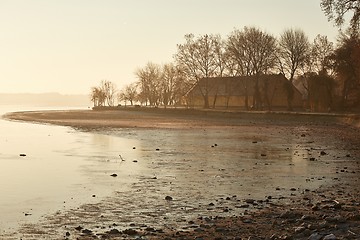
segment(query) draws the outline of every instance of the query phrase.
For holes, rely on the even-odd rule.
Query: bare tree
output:
[[[220,76],[222,72],[222,69],[219,64],[219,59],[222,57],[218,55],[221,53],[221,40],[219,35],[204,35],[197,38],[192,34],[186,34],[185,37],[185,44],[177,44],[177,52],[175,56],[177,63],[180,67],[184,69],[187,78],[194,86],[197,85],[199,89],[204,100],[204,107],[209,109],[209,93],[213,86],[209,84],[208,78],[211,77]],[[202,78],[202,84],[199,83]]]
[[[162,103],[165,107],[169,105],[174,105],[182,101],[181,100],[181,99],[185,93],[184,91],[185,87],[185,77],[181,68],[180,68],[173,63],[163,64],[162,68],[161,85],[160,90],[161,88],[161,99]]]
[[[306,64],[307,60],[309,56],[310,44],[308,38],[302,30],[298,29],[296,30],[292,29],[288,29],[283,32],[278,42],[277,61],[280,72],[286,76],[289,82],[284,86],[287,92],[288,110],[292,110],[292,102],[294,94],[293,85],[292,83],[296,75]]]
[[[334,21],[335,25],[340,28],[344,25],[347,13],[351,13],[352,12],[353,14],[350,20],[350,28],[353,33],[358,33],[360,25],[360,0],[321,0],[321,1],[320,5],[325,14],[328,18],[329,21]]]
[[[335,61],[335,69],[339,82],[341,86],[341,98],[340,107],[343,108],[348,107],[359,106],[360,100],[360,37],[352,35],[349,36],[343,35],[339,42],[340,44],[338,48],[336,49],[333,57]]]
[[[119,92],[118,95],[118,100],[120,101],[124,101],[126,106],[127,101],[129,101],[131,105],[133,105],[135,100],[136,100],[138,94],[137,89],[138,91],[137,85],[136,83],[132,83],[124,87],[124,89]]]
[[[105,104],[106,97],[104,92],[103,92],[101,88],[97,87],[92,87],[91,89],[90,98],[93,103],[93,106],[96,107],[100,106],[104,106]]]
[[[159,104],[160,96],[160,82],[162,73],[161,72],[161,68],[159,65],[149,62],[144,68],[140,68],[136,70],[135,75],[137,76],[138,80],[137,85],[139,88],[140,93],[139,94],[140,100],[141,100],[146,103],[145,104],[149,103],[151,107],[152,106],[156,106]]]
[[[330,42],[326,36],[317,35],[313,42],[311,46],[308,66],[308,72],[314,72],[319,73],[323,71],[324,71],[328,72],[331,76],[332,65],[330,57],[334,52],[334,47],[332,42]]]
[[[100,88],[105,94],[105,98],[108,106],[114,106],[115,100],[115,98],[117,90],[115,83],[112,82],[107,80],[102,80],[100,84]]]
[[[228,71],[230,72],[245,76],[249,76],[253,75],[258,76],[256,79],[253,100],[253,104],[256,108],[260,108],[262,104],[262,98],[267,98],[266,91],[262,97],[261,95],[259,85],[259,76],[266,73],[275,66],[276,39],[272,36],[254,27],[245,27],[242,31],[238,30],[234,30],[230,35],[227,42],[227,55],[231,65],[227,65],[235,68]],[[245,104],[247,109],[249,109],[248,102],[248,90],[247,81],[244,81],[245,86],[243,86],[245,90]]]

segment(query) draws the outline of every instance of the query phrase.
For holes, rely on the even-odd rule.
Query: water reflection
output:
[[[104,185],[111,185],[113,180],[108,173],[116,171],[120,177],[125,171],[119,163],[119,155],[123,148],[129,149],[131,145],[135,145],[137,141],[96,133],[75,131],[71,128],[0,120],[1,143],[0,160],[0,187],[1,191],[0,206],[1,217],[0,222],[0,229],[15,227],[19,224],[28,222],[37,221],[40,216],[54,212],[60,209],[67,209],[78,206],[83,203],[96,201],[111,194],[115,188],[108,187],[104,188]],[[117,182],[116,189],[126,188],[126,182],[132,181],[132,178],[127,178],[123,185]],[[128,158],[135,158],[129,151]],[[132,168],[130,172],[136,172],[137,168]],[[19,156],[23,153],[27,156]],[[96,195],[96,199],[92,196]]]

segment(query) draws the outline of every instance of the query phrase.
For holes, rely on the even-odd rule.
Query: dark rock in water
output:
[[[166,196],[165,199],[165,200],[170,201],[174,199],[170,196]]]
[[[83,227],[79,226],[75,228],[75,230],[80,231],[84,228]]]
[[[65,236],[66,235],[68,238],[70,236],[70,232],[66,232]]]
[[[115,174],[111,174],[110,176],[115,177],[117,177],[117,174],[113,173]]]
[[[127,229],[122,232],[127,235],[133,236],[137,234],[137,231],[133,229]]]
[[[150,232],[155,232],[155,229],[152,227],[147,227],[145,230],[145,231]]]
[[[264,156],[268,156],[266,154],[262,153],[261,156],[266,157]]]
[[[133,149],[136,149],[136,147],[133,147]]]
[[[84,229],[83,231],[82,229],[82,233],[88,235],[92,234],[92,231],[88,229]]]
[[[18,156],[24,157],[27,155],[22,153]]]
[[[135,163],[139,162],[137,160],[133,160],[134,164]]]
[[[28,213],[23,214],[26,216],[31,216],[33,214]]]
[[[159,151],[161,149],[157,148],[156,151]]]
[[[322,151],[321,150],[320,155],[326,155],[328,154],[324,151]]]
[[[246,199],[245,202],[249,204],[254,204],[255,202],[255,200],[253,199]]]
[[[115,229],[110,229],[112,230],[108,231],[108,234],[117,235],[117,234],[121,234],[121,232],[119,230]]]

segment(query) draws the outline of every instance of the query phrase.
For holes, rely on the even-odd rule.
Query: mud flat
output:
[[[354,115],[281,113],[247,113],[228,111],[200,111],[180,109],[163,110],[159,109],[124,109],[115,111],[51,111],[11,113],[4,117],[8,119],[69,126],[84,131],[94,131],[109,135],[140,139],[141,145],[133,147],[132,151],[139,151],[139,159],[127,159],[123,156],[129,167],[140,166],[141,170],[129,190],[117,191],[95,204],[84,204],[74,209],[49,214],[36,224],[23,225],[16,233],[2,234],[4,239],[57,239],[315,239],[360,239],[360,132],[356,126],[358,117]],[[109,178],[115,178],[119,176],[103,175]],[[120,168],[114,170],[114,175]]]

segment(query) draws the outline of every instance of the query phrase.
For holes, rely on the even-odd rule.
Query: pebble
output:
[[[323,239],[324,240],[335,240],[338,238],[333,234],[328,234],[330,235],[326,235]]]
[[[170,201],[174,200],[173,199],[171,196],[167,196],[166,195],[165,200]]]
[[[137,234],[137,231],[133,229],[127,229],[123,231],[124,234],[132,236]]]

